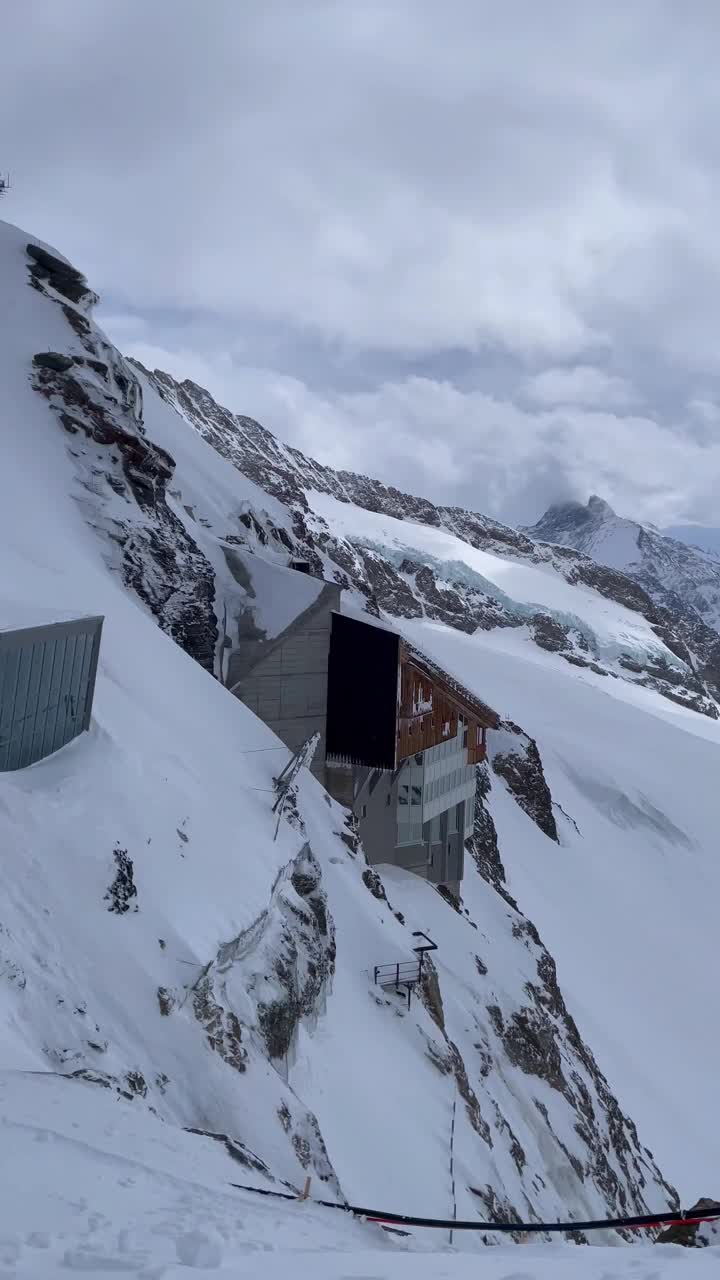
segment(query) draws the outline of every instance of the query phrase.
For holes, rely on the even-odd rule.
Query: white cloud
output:
[[[717,422],[686,406],[693,400],[718,401],[720,309],[719,183],[716,134],[720,87],[712,56],[717,34],[717,5],[699,0],[689,22],[673,0],[608,0],[604,3],[456,0],[449,8],[427,0],[266,0],[259,4],[174,0],[171,10],[139,0],[31,0],[4,13],[0,112],[15,122],[0,159],[14,174],[14,189],[2,212],[60,248],[85,270],[116,316],[145,317],[145,330],[116,324],[122,341],[170,351],[174,372],[197,377],[209,361],[223,398],[252,411],[322,455],[363,465],[368,457],[394,482],[508,512],[559,491],[589,488],[658,520],[710,499],[718,486]],[[464,360],[475,368],[473,391],[467,376],[441,381]],[[493,361],[504,368],[497,385],[483,378]]]
[[[525,396],[536,403],[550,406],[557,405],[610,407],[626,406],[636,398],[624,379],[607,373],[593,366],[578,365],[573,367],[559,367],[545,370],[527,380],[524,389]]]
[[[600,492],[620,513],[664,525],[681,519],[691,510],[710,521],[717,517],[716,477],[720,472],[720,435],[712,443],[668,430],[651,417],[620,409],[613,411],[579,406],[527,409],[509,399],[494,398],[479,391],[461,391],[450,383],[422,377],[391,381],[366,392],[317,392],[298,379],[267,369],[238,366],[227,354],[193,358],[189,352],[170,352],[132,343],[129,351],[143,362],[198,381],[235,411],[258,418],[280,438],[325,463],[373,475],[401,489],[484,512],[512,522],[532,522],[553,501]]]
[[[715,31],[715,9],[701,7],[692,25],[668,2],[578,6],[575,0],[559,0],[546,12],[532,0],[518,0],[501,11],[474,0],[456,0],[451,16],[430,0],[351,0],[339,7],[322,0],[271,0],[256,6],[217,0],[207,9],[178,0],[169,25],[165,11],[135,0],[31,0],[33,23],[19,10],[7,22],[0,105],[16,119],[14,145],[2,160],[17,172],[12,214],[58,242],[103,284],[142,306],[209,308],[240,324],[256,312],[336,341],[403,352],[496,344],[514,353],[571,356],[592,344],[612,347],[617,325],[628,317],[639,336],[680,355],[720,320],[720,256],[714,222],[720,188],[711,125],[720,94],[706,53]],[[52,23],[51,56],[40,48],[34,33]]]

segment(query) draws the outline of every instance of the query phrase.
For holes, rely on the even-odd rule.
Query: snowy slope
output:
[[[720,867],[716,855],[716,780],[720,759],[718,724],[680,709],[673,711],[658,695],[584,673],[569,681],[559,659],[522,648],[513,632],[466,637],[432,624],[401,622],[403,631],[472,688],[492,691],[501,706],[531,729],[541,747],[545,773],[561,818],[562,848],[552,845],[500,790],[492,805],[512,891],[520,897],[556,957],[560,981],[585,1038],[595,1046],[611,1081],[664,1168],[672,1169],[685,1197],[692,1197],[716,1177],[720,1138],[714,1117],[720,1052],[715,1022],[715,943],[720,887]]]
[[[381,553],[399,568],[406,560],[420,561],[433,567],[437,575],[456,580],[465,578],[469,584],[488,591],[519,619],[529,620],[541,610],[562,623],[575,627],[594,642],[598,655],[612,659],[624,651],[641,658],[662,656],[672,664],[678,661],[658,637],[644,617],[582,585],[571,585],[550,565],[502,558],[471,546],[447,530],[364,510],[326,494],[312,491],[307,495],[313,512],[338,533]]]
[[[641,659],[663,648],[656,629],[643,614],[578,582],[572,586],[552,558],[499,551],[496,529],[492,553],[459,537],[440,522],[419,520],[399,503],[399,518],[390,515],[373,496],[374,511],[312,486],[313,474],[304,477],[305,523],[318,549],[329,549],[331,573],[339,561],[338,548],[366,549],[411,584],[408,561],[430,565],[438,585],[471,579],[524,624],[466,634],[428,619],[427,601],[420,592],[416,621],[407,618],[407,601],[380,596],[395,624],[469,685],[529,730],[538,741],[557,808],[563,847],[574,850],[576,873],[567,890],[557,879],[558,853],[495,784],[492,803],[512,890],[525,905],[527,884],[532,884],[532,916],[544,931],[553,928],[553,948],[561,958],[560,983],[574,990],[573,1008],[590,1043],[602,1042],[620,1097],[627,1083],[631,1114],[643,1117],[642,1131],[668,1167],[678,1169],[683,1191],[692,1198],[714,1178],[719,1143],[713,1127],[681,1121],[678,1080],[701,1092],[700,1117],[712,1107],[718,1062],[714,1033],[704,1011],[712,1005],[712,955],[718,887],[713,850],[713,779],[718,762],[718,725],[667,700],[655,690],[587,668],[569,670],[562,658],[539,646],[528,622],[538,608],[566,623],[571,618],[606,656],[630,650]],[[606,555],[617,565],[633,553],[635,531],[624,521]],[[639,1003],[627,973],[640,966],[643,1040],[635,1043]],[[692,849],[698,881],[686,880],[686,863]],[[545,892],[537,893],[537,865],[543,866]],[[676,932],[678,953],[667,948],[667,934]],[[227,435],[222,451],[232,455],[234,436]],[[471,899],[471,876],[462,889],[466,903]],[[599,876],[602,910],[594,911]],[[665,649],[664,660],[675,664],[677,655]],[[561,819],[564,809],[575,821]]]
[[[285,1280],[289,1273],[301,1280],[456,1280],[474,1280],[479,1270],[476,1254],[465,1255],[462,1236],[451,1252],[445,1236],[427,1233],[421,1241],[388,1236],[378,1227],[307,1204],[287,1204],[229,1188],[231,1180],[253,1186],[257,1179],[234,1162],[220,1144],[162,1125],[142,1103],[116,1102],[88,1084],[6,1073],[0,1079],[0,1122],[6,1141],[12,1144],[13,1160],[0,1165],[0,1199],[4,1209],[0,1243],[0,1267],[13,1280],[64,1280],[77,1272],[92,1280],[120,1274],[151,1280],[181,1280],[189,1275],[231,1276],[236,1280]],[[573,1244],[531,1242],[523,1248],[508,1244],[484,1252],[482,1274],[493,1280],[613,1280],[653,1276],[653,1280],[704,1280],[716,1275],[720,1250],[716,1245],[700,1251],[638,1242],[633,1248],[596,1247],[578,1250]]]
[[[613,681],[536,648],[524,622],[474,636],[431,621],[415,574],[394,567],[405,547],[440,564],[455,557],[521,612],[537,605],[576,619],[606,647],[630,644],[647,655],[665,644],[640,613],[567,581],[556,569],[483,554],[445,534],[430,546],[407,520],[402,541],[386,515],[368,534],[367,513],[356,506],[304,516],[242,474],[146,382],[144,404],[133,371],[91,323],[92,294],[75,280],[75,300],[28,273],[27,236],[0,224],[0,275],[11,320],[0,357],[3,468],[0,472],[0,618],[6,627],[43,614],[102,613],[106,617],[92,731],[46,762],[1,779],[0,1072],[44,1072],[43,1085],[92,1090],[126,1127],[126,1104],[154,1110],[175,1145],[182,1127],[228,1134],[246,1175],[300,1187],[309,1171],[330,1197],[387,1198],[394,1210],[444,1214],[451,1206],[448,1151],[453,1103],[457,1113],[457,1201],[459,1214],[557,1217],[665,1208],[674,1197],[642,1142],[661,1148],[660,1113],[671,1074],[627,1065],[607,1029],[600,991],[605,964],[592,966],[581,903],[584,868],[593,887],[607,838],[632,857],[596,798],[580,800],[555,759],[558,741],[583,778],[603,766],[621,795],[609,733],[598,733],[588,762],[582,756],[597,709],[620,702],[628,722],[611,722],[633,754],[637,792],[665,819],[638,823],[642,875],[659,847],[668,895],[647,894],[648,969],[677,883],[676,856],[697,864],[703,913],[695,930],[682,933],[682,975],[696,971],[681,1025],[715,1072],[712,1048],[701,1041],[711,905],[718,897],[709,856],[704,789],[718,752],[713,723],[619,678]],[[302,547],[331,575],[345,558],[349,607],[379,607],[367,575],[402,584],[417,607],[403,624],[471,685],[537,737],[559,804],[593,835],[577,839],[561,825],[561,847],[540,832],[498,778],[484,781],[461,910],[406,873],[388,872],[386,885],[366,867],[344,813],[308,775],[301,783],[297,815],[274,829],[272,779],[288,753],[215,679],[224,617],[252,616],[268,634],[318,585],[282,567]],[[410,1011],[372,986],[373,964],[409,956],[417,927],[438,937],[437,964]],[[689,1198],[709,1191],[711,1137],[695,1144],[687,1127],[666,1146],[664,1174]],[[630,921],[613,906],[609,870],[599,899],[605,935],[621,930],[626,960]],[[686,750],[689,739],[696,790],[674,795],[669,761]],[[116,913],[112,886],[129,858],[138,895],[127,912]],[[705,1061],[692,1072],[676,1060],[675,1097],[688,1084],[708,1099]],[[561,958],[560,983],[572,996],[566,1009],[550,957],[526,913],[526,901]],[[636,1010],[609,967],[619,1013],[610,1025],[627,1031]],[[577,870],[566,897],[549,884],[558,859],[573,856]],[[650,1046],[661,1053],[659,987],[651,985]],[[492,865],[494,818],[515,903]],[[659,1102],[645,1107],[640,1139],[623,1111],[641,1107],[643,1088]],[[567,709],[557,721],[546,710],[551,676]],[[32,364],[34,355],[51,352],[74,362],[58,370]],[[671,829],[691,842],[669,853]],[[287,579],[280,603],[266,584]],[[656,741],[668,757],[658,775]],[[575,917],[584,935],[572,949]]]
[[[534,539],[573,548],[590,556],[599,563],[628,573],[662,603],[676,599],[714,629],[720,628],[720,561],[710,548],[703,550],[701,544],[680,532],[664,531],[617,516],[610,506],[600,498],[592,496],[586,505],[573,502],[552,506],[536,525],[524,531]]]

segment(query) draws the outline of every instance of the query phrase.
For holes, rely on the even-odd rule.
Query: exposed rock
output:
[[[207,670],[214,671],[217,625],[214,610],[215,585],[213,570],[167,502],[166,488],[176,466],[170,454],[144,437],[141,416],[142,393],[133,375],[126,376],[109,355],[102,368],[112,368],[115,397],[102,395],[94,382],[84,380],[77,358],[69,362],[76,367],[73,375],[58,371],[57,361],[36,363],[36,389],[48,399],[66,431],[106,450],[103,468],[99,468],[85,447],[76,452],[78,477],[84,491],[83,504],[96,531],[103,533],[120,553],[120,567],[124,580],[152,610],[164,630]],[[104,515],[110,493],[126,497],[129,509],[126,523]],[[107,496],[98,477],[103,477],[107,487]]]
[[[501,1039],[508,1059],[525,1073],[543,1079],[553,1088],[561,1092],[567,1087],[562,1070],[560,1053],[554,1037],[546,1024],[529,1010],[523,1010],[513,1013],[509,1021],[505,1022],[501,1009],[497,1005],[488,1006],[488,1012],[496,1032]]]
[[[720,1221],[705,1223],[677,1223],[666,1228],[657,1236],[655,1244],[672,1244],[688,1247],[706,1247],[710,1245],[720,1245]],[[716,1215],[720,1218],[720,1201],[702,1197],[688,1212],[692,1215]]]
[[[554,841],[559,842],[558,834],[552,804],[552,797],[544,775],[542,763],[536,742],[514,723],[507,720],[502,722],[501,730],[492,734],[491,751],[491,761],[494,772],[503,779],[517,802],[544,834]]]
[[[63,373],[72,368],[75,362],[73,358],[54,351],[36,353],[33,357],[33,365],[38,368],[42,368],[49,369],[55,372]]]
[[[147,1084],[141,1072],[137,1071],[126,1072],[125,1080],[130,1093],[134,1096],[143,1098],[147,1097],[148,1089]]]
[[[109,902],[108,911],[117,914],[124,914],[130,911],[138,912],[137,889],[134,882],[134,870],[133,863],[126,850],[117,846],[113,853],[116,866],[115,878],[104,896],[104,900]]]
[[[491,785],[488,764],[485,762],[476,768],[476,786],[473,835],[466,845],[482,877],[490,884],[517,910],[517,904],[507,891],[505,869],[500,855],[496,828],[487,804]]]
[[[533,619],[533,637],[538,646],[550,652],[563,652],[568,646],[568,628],[545,614],[537,614]]]
[[[421,981],[419,987],[419,995],[433,1020],[441,1031],[445,1034],[445,1021],[442,997],[437,971],[430,957],[426,956],[424,961]]]
[[[262,1174],[272,1182],[274,1179],[267,1165],[244,1144],[236,1138],[231,1138],[227,1134],[210,1131],[199,1128],[187,1128],[186,1132],[211,1139],[221,1144],[225,1149],[230,1158],[240,1164],[245,1168]]]
[[[359,550],[367,579],[375,599],[380,607],[397,616],[406,617],[421,617],[423,610],[412,589],[396,570],[378,553],[360,548]]]
[[[157,990],[157,995],[160,1011],[163,1016],[169,1016],[175,1007],[176,999],[174,995],[167,988],[160,986]]]
[[[382,881],[377,872],[369,867],[362,874],[363,882],[373,896],[380,901],[387,902],[386,892]]]
[[[44,283],[74,304],[95,301],[96,297],[88,287],[86,279],[80,271],[35,243],[28,243],[25,249],[33,264],[29,268],[32,282],[39,288]]]
[[[209,1046],[226,1062],[240,1073],[246,1072],[247,1060],[247,1052],[243,1044],[242,1027],[236,1014],[231,1010],[224,1009],[218,1002],[214,993],[212,973],[208,972],[200,980],[194,989],[192,1006],[195,1017],[205,1030]]]

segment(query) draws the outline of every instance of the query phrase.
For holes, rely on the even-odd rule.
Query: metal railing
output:
[[[399,962],[393,964],[387,964],[375,966],[374,971],[374,978],[375,984],[384,987],[395,987],[399,989],[416,985],[420,979],[421,973],[420,960],[415,961]]]

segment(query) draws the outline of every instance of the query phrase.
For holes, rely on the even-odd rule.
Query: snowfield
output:
[[[314,1195],[424,1215],[448,1215],[453,1207],[448,1146],[455,1107],[456,1214],[487,1221],[489,1202],[546,1220],[604,1216],[612,1202],[665,1211],[674,1182],[684,1206],[718,1191],[716,938],[720,883],[715,834],[719,726],[644,689],[569,668],[557,656],[527,651],[521,630],[467,635],[428,621],[385,618],[536,739],[556,807],[561,844],[544,835],[495,776],[488,802],[515,907],[469,859],[461,912],[408,872],[368,869],[347,817],[308,774],[301,779],[295,812],[276,822],[272,780],[289,758],[276,737],[158,626],[156,614],[124,575],[113,531],[142,558],[158,512],[105,483],[109,447],[79,429],[64,432],[54,408],[31,384],[36,352],[85,353],[83,321],[100,355],[132,383],[132,372],[79,309],[28,285],[27,235],[0,223],[0,272],[8,320],[0,355],[0,628],[82,614],[105,616],[92,730],[46,761],[0,778],[0,1114],[6,1157],[1,1164],[0,1278],[126,1273],[149,1280],[196,1274],[371,1280],[488,1275],[493,1280],[703,1277],[717,1272],[718,1248],[692,1251],[646,1244],[484,1246],[481,1235],[394,1237],[346,1215],[233,1190],[229,1184],[298,1191],[311,1175]],[[147,386],[143,437],[173,454],[166,503],[211,568],[218,597],[246,607],[270,635],[318,589],[315,581],[283,569],[282,534],[294,527],[286,507],[245,478]],[[315,494],[316,514],[400,562],[407,551],[471,573],[529,612],[537,604],[582,621],[607,649],[668,652],[641,617],[544,568],[489,556],[438,530],[378,516]],[[560,987],[621,1108],[640,1129],[606,1107],[593,1074],[562,1040],[561,1067],[580,1095],[608,1168],[595,1168],[573,1096],[504,1054],[500,1027],[525,1009],[541,956],[531,920],[558,962]],[[410,958],[417,929],[435,938],[439,1000],[405,1002],[373,985],[373,965]],[[252,530],[271,524],[279,536],[264,542]],[[98,382],[96,402],[118,402]]]
[[[4,1215],[0,1231],[0,1275],[18,1280],[65,1280],[76,1272],[91,1280],[122,1274],[142,1280],[186,1280],[187,1276],[285,1280],[289,1274],[307,1280],[475,1280],[479,1272],[490,1280],[697,1280],[717,1276],[720,1247],[690,1252],[677,1246],[585,1247],[567,1244],[504,1246],[468,1253],[460,1232],[452,1249],[444,1233],[426,1232],[411,1238],[387,1235],[379,1226],[303,1203],[285,1203],[232,1188],[233,1181],[253,1186],[255,1179],[211,1139],[189,1135],[156,1119],[143,1103],[116,1101],[90,1084],[7,1070],[0,1075],[0,1123],[6,1148],[12,1148],[12,1158],[0,1164],[0,1199]]]
[[[715,942],[720,899],[720,863],[716,855],[716,781],[720,760],[720,724],[670,704],[654,692],[587,673],[568,675],[561,659],[523,647],[517,633],[463,635],[432,623],[397,620],[402,632],[482,696],[491,696],[507,715],[529,727],[540,745],[546,775],[557,809],[563,847],[552,845],[501,789],[495,796],[493,812],[507,860],[508,884],[536,923],[557,961],[560,981],[587,1041],[594,1045],[610,1081],[663,1168],[671,1170],[684,1202],[696,1199],[717,1176],[720,1130],[709,1118],[717,1112],[717,1081],[720,1077],[720,1043],[715,1016]]]
[[[332,529],[369,548],[380,549],[398,568],[406,556],[432,566],[447,581],[461,581],[489,591],[514,614],[530,617],[540,608],[567,625],[577,626],[596,642],[598,654],[612,658],[623,652],[641,655],[663,655],[672,666],[676,660],[642,616],[580,585],[571,585],[550,566],[503,558],[476,548],[446,530],[362,509],[316,490],[307,495],[315,514],[322,517]]]

